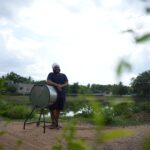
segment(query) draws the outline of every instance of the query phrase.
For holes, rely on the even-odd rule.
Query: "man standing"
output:
[[[47,84],[55,87],[57,94],[57,99],[55,103],[49,106],[49,109],[51,114],[52,124],[51,123],[50,128],[57,128],[59,127],[58,124],[59,117],[61,109],[62,110],[63,110],[66,97],[65,87],[68,85],[68,79],[66,75],[62,73],[60,73],[60,66],[56,63],[55,62],[52,66],[53,72],[50,72],[48,75],[47,80]]]

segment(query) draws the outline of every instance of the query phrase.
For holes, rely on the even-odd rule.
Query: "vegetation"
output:
[[[79,83],[70,84],[66,89],[67,93],[72,95],[85,94],[91,94],[108,95],[112,94],[113,95],[135,95],[148,97],[150,92],[150,72],[149,70],[139,74],[136,78],[132,78],[131,82],[131,86],[126,86],[121,82],[120,82],[117,84],[112,85],[108,84],[109,85],[91,84],[92,85],[88,84],[87,86],[83,85],[79,85]],[[7,93],[8,94],[16,93],[16,87],[14,83],[21,83],[40,84],[46,84],[46,82],[44,81],[35,81],[30,77],[26,78],[19,75],[13,72],[10,72],[10,73],[0,78],[0,90],[1,94]],[[120,64],[117,68],[118,75],[120,75],[120,73],[123,68],[123,65],[126,69],[126,67],[130,69],[130,68],[129,64],[125,63],[125,61],[124,60],[121,66]]]
[[[103,142],[104,142],[117,138],[121,137],[125,137],[132,136],[134,134],[133,131],[124,129],[125,130],[119,129],[115,130],[114,130],[110,132],[108,132],[103,135],[101,136],[103,136],[102,141]]]
[[[146,138],[143,144],[143,150],[149,150],[150,148],[150,136]]]
[[[103,135],[103,140],[99,138],[99,134],[101,130],[102,124],[119,124],[124,125],[130,123],[127,121],[135,121],[140,122],[142,121],[137,119],[134,115],[140,112],[150,112],[150,101],[136,103],[132,101],[121,101],[116,103],[112,100],[107,106],[101,106],[101,104],[96,101],[89,100],[91,101],[84,100],[82,103],[79,100],[76,104],[76,101],[71,102],[73,107],[69,109],[71,110],[73,109],[77,112],[82,109],[82,113],[77,115],[77,117],[85,118],[89,117],[96,126],[97,138],[95,142],[100,141],[106,141],[114,138],[127,136],[131,136],[129,131],[117,131]],[[84,86],[77,84],[79,83],[74,83],[73,85],[69,85],[67,91],[71,94],[76,94],[99,93],[108,93],[112,92],[115,95],[135,94],[141,96],[148,97],[150,92],[150,71],[146,71],[141,73],[138,77],[132,80],[131,87],[124,86],[121,82],[117,85],[98,85],[96,84]],[[93,148],[92,148],[84,143],[84,141],[75,138],[75,132],[76,128],[74,123],[67,126],[64,130],[63,138],[58,139],[58,144],[53,146],[53,150],[61,150],[65,149],[72,150],[76,149],[80,150],[91,149],[95,149],[96,143]],[[28,107],[19,104],[15,105],[13,103],[9,103],[5,100],[0,100],[0,115],[13,118],[18,119],[24,118],[28,112]],[[8,91],[14,93],[16,89],[12,85],[8,85],[6,81],[20,82],[25,83],[35,83],[31,77],[27,78],[22,77],[12,72],[4,76],[0,80],[0,91]],[[146,33],[140,37],[135,35],[135,43],[142,43],[150,39],[150,34]],[[123,67],[126,67],[129,71],[131,66],[125,61],[122,61],[119,65],[117,69],[118,76],[122,73]],[[144,146],[144,150],[150,149],[150,138],[148,137],[145,141]],[[19,139],[16,143],[16,149],[23,143]],[[148,14],[150,11],[150,7],[144,8]],[[0,149],[4,148],[3,144],[0,144]],[[83,108],[87,108],[84,111]],[[127,31],[132,31],[131,29]],[[64,145],[64,141],[66,145]],[[136,120],[133,119],[136,118]]]
[[[11,72],[7,74],[3,76],[2,75],[2,79],[6,80],[7,81],[13,81],[15,83],[33,83],[33,81],[31,77],[29,76],[28,78],[24,77],[21,76],[13,72]]]
[[[150,102],[148,101],[134,102],[131,98],[127,97],[108,97],[108,99],[104,102],[99,98],[95,99],[91,97],[90,99],[92,100],[88,101],[89,97],[80,98],[78,97],[74,97],[76,98],[72,98],[72,100],[68,100],[66,104],[65,113],[66,114],[71,111],[75,114],[74,115],[73,119],[77,119],[77,118],[83,121],[90,122],[92,123],[93,110],[92,110],[90,102],[93,101],[97,101],[97,105],[100,109],[101,107],[101,114],[103,115],[104,119],[104,121],[103,119],[105,125],[132,125],[139,124],[150,121],[149,112],[150,114]]]
[[[75,120],[79,120],[82,122],[88,122],[92,123],[93,111],[91,104],[92,101],[96,102],[98,108],[101,109],[101,114],[103,115],[104,119],[103,121],[105,125],[129,125],[139,124],[150,121],[150,117],[145,116],[147,117],[145,118],[144,116],[139,118],[138,114],[145,112],[145,114],[150,112],[150,102],[146,101],[136,102],[131,99],[131,97],[123,97],[117,96],[119,97],[114,96],[110,97],[103,97],[99,96],[95,97],[91,96],[68,96],[63,114],[61,116],[61,120],[66,120],[70,119]],[[0,97],[0,116],[1,116],[13,119],[23,119],[27,117],[27,116],[31,111],[31,107],[30,103],[29,98],[28,96],[8,96],[4,95]],[[73,112],[74,116],[72,117],[66,116],[67,112],[68,114],[69,112]],[[35,113],[34,115],[31,117],[34,117]]]
[[[150,70],[146,71],[138,75],[135,79],[133,77],[131,85],[133,89],[133,92],[140,96],[142,96],[146,97],[150,96]]]
[[[130,132],[122,130],[102,134],[101,131],[103,125],[120,125],[124,126],[129,125],[134,125],[141,124],[146,122],[150,122],[150,117],[148,117],[150,112],[150,106],[149,95],[147,94],[148,90],[144,91],[144,95],[140,94],[139,96],[147,96],[147,98],[140,97],[141,101],[139,102],[133,101],[132,96],[121,96],[123,95],[136,93],[137,94],[135,81],[138,81],[139,77],[144,74],[144,81],[149,81],[149,74],[147,74],[145,79],[145,73],[139,75],[136,79],[132,80],[132,87],[125,86],[121,83],[114,85],[101,85],[95,84],[84,86],[77,83],[68,86],[67,91],[70,94],[74,94],[74,96],[68,96],[65,111],[61,116],[60,120],[64,121],[69,119],[69,122],[63,131],[63,142],[61,136],[59,140],[58,138],[58,143],[53,146],[53,150],[74,149],[85,150],[89,149],[90,150],[96,149],[99,143],[107,141],[115,138],[131,136],[134,134]],[[25,119],[31,111],[30,102],[28,96],[21,96],[5,95],[1,94],[0,97],[0,116],[12,119]],[[89,145],[82,140],[75,138],[76,129],[75,125],[79,122],[86,122],[94,124],[96,134],[95,139],[93,145]],[[3,76],[0,80],[0,89],[1,91],[5,90],[11,92],[11,93],[15,92],[15,88],[11,85],[7,84],[6,80]],[[147,138],[144,143],[146,143],[144,149],[147,150],[149,147],[149,141]],[[66,116],[65,114],[73,110],[74,116],[72,117]],[[23,143],[19,139],[16,143],[16,149]],[[104,93],[108,95],[111,91],[114,96],[102,96]],[[45,81],[35,82],[33,81],[29,83],[34,83],[43,84]],[[95,96],[91,96],[92,94],[95,93]],[[35,117],[34,113],[31,117]],[[1,149],[4,145],[0,145]],[[19,83],[20,79],[18,81],[14,80]],[[77,96],[81,94],[83,96]],[[147,116],[144,116],[147,112]],[[141,87],[143,86],[137,85]],[[147,99],[147,101],[144,100]]]
[[[6,100],[8,101],[0,99],[0,116],[12,119],[25,119],[30,112],[31,112],[31,108],[30,108],[26,105],[16,103]],[[34,115],[33,113],[33,115],[32,118]]]

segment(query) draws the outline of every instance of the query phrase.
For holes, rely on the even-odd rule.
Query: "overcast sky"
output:
[[[138,74],[150,69],[150,44],[146,43],[138,45],[134,43],[134,36],[143,34],[150,31],[150,16],[147,16],[144,12],[144,3],[139,0],[92,0],[14,0],[0,0],[0,76],[5,75],[12,71],[22,76],[27,77],[31,76],[35,80],[46,80],[48,73],[53,70],[51,67],[52,63],[57,62],[61,68],[61,72],[67,74],[70,84],[77,82],[81,84],[87,85],[88,83],[93,84],[113,84],[121,81],[127,86],[130,82],[132,77],[136,77]],[[121,58],[123,58],[131,63],[133,68],[131,72],[124,72],[123,76],[118,80],[116,76],[115,68]],[[129,29],[132,29],[136,31],[135,35],[122,32]]]

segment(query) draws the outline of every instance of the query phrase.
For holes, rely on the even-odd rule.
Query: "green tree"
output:
[[[147,71],[146,71],[140,74],[134,79],[132,79],[131,85],[133,89],[133,92],[138,95],[141,96],[145,96],[143,97],[150,96],[150,70],[149,70]]]
[[[111,85],[102,85],[96,84],[92,84],[91,87],[91,92],[94,93],[109,93],[111,90]]]
[[[11,85],[7,84],[6,89],[9,93],[15,93],[17,89],[16,88],[14,85]]]
[[[116,85],[113,85],[112,90],[113,95],[123,95],[128,94],[128,87],[123,85],[122,82],[118,82],[120,83],[118,85],[114,84]]]
[[[6,87],[5,80],[1,78],[0,78],[0,93],[4,91],[5,89],[6,91]]]
[[[87,94],[88,92],[88,90],[86,86],[82,85],[80,85],[79,88],[79,93],[82,94]]]
[[[78,83],[79,82],[75,83],[74,84],[69,86],[69,89],[70,93],[77,94],[79,93],[79,89],[80,87]]]
[[[34,82],[30,76],[28,78],[24,77],[21,76],[13,72],[11,72],[2,77],[4,79],[8,81],[12,81],[16,83],[20,83],[18,82],[23,83],[33,83]]]

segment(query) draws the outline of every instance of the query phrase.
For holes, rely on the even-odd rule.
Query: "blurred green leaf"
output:
[[[150,150],[150,136],[146,138],[144,142],[144,150]]]
[[[119,130],[115,130],[103,133],[102,142],[106,142],[110,140],[112,140],[116,138],[129,137],[134,135],[133,131],[122,129],[117,129]]]
[[[125,69],[126,70],[131,71],[132,67],[131,66],[126,60],[122,59],[121,59],[116,68],[116,73],[119,78]]]
[[[4,145],[2,144],[0,144],[0,150],[4,150]]]
[[[53,145],[52,150],[62,150],[62,146],[59,142],[58,144]]]
[[[0,136],[2,136],[8,132],[5,131],[0,131]]]
[[[147,7],[146,9],[146,13],[150,13],[150,7]]]
[[[88,148],[86,144],[85,146],[85,143],[80,140],[76,140],[74,141],[73,141],[69,143],[68,144],[68,150],[87,150]]]
[[[134,33],[133,29],[128,29],[124,31],[122,31],[122,33],[126,33],[126,32],[130,33]]]
[[[64,133],[63,137],[64,137],[66,141],[71,142],[75,137],[76,127],[76,123],[72,121],[73,122],[71,122],[68,124],[67,125],[64,129]]]
[[[148,42],[146,41],[150,40],[150,33],[146,33],[148,34],[145,34],[140,37],[135,37],[136,44],[137,43]]]

